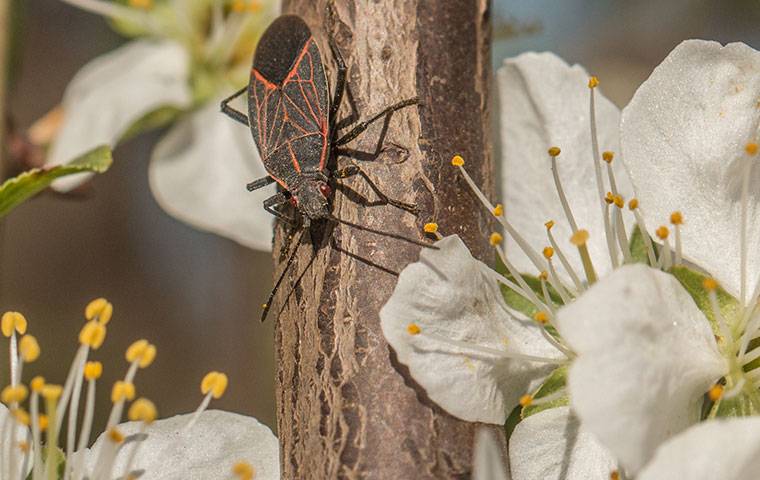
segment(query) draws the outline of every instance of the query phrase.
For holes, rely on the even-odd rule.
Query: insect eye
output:
[[[289,200],[291,204],[293,207],[297,207],[298,205],[298,201],[296,197],[295,196],[291,196]]]
[[[330,186],[325,183],[323,183],[319,185],[319,189],[322,195],[326,198],[330,195],[332,191],[330,187]]]

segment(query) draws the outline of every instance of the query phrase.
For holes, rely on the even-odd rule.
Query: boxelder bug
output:
[[[342,100],[346,84],[346,65],[333,38],[329,34],[329,42],[337,67],[336,87],[332,100],[328,99],[328,82],[319,48],[309,27],[299,16],[285,14],[273,22],[261,37],[254,56],[249,84],[223,101],[221,105],[222,112],[239,122],[249,126],[268,175],[247,185],[248,190],[252,191],[277,182],[282,189],[264,201],[264,208],[278,218],[292,224],[295,219],[288,216],[280,209],[291,204],[300,215],[303,227],[295,241],[296,245],[261,314],[264,320],[272,299],[295,255],[304,231],[315,221],[330,220],[425,246],[429,245],[399,236],[362,227],[334,217],[331,212],[331,201],[336,180],[359,174],[364,178],[383,202],[416,213],[415,206],[387,198],[355,164],[337,170],[337,156],[347,154],[339,148],[357,137],[374,122],[397,110],[419,103],[416,97],[390,106],[365,121],[361,122],[341,137],[337,137],[337,113]],[[233,108],[228,103],[244,93],[248,93],[248,115]],[[328,2],[328,18],[332,19],[334,14]]]

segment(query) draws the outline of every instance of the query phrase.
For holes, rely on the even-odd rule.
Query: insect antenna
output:
[[[400,240],[426,248],[438,250],[437,246],[421,241],[398,234],[391,233],[378,230],[351,222],[334,216],[327,217],[331,220],[348,226],[379,235]]]
[[[266,302],[263,306],[263,310],[259,321],[264,322],[271,307],[274,297],[275,296],[294,260],[299,248],[304,233],[306,229],[302,228],[299,232],[296,240],[294,249],[290,255],[284,268],[271,291]]]

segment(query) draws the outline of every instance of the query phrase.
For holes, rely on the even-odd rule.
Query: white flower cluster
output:
[[[490,236],[501,263],[497,271],[474,259],[458,236],[439,237],[438,250],[427,250],[401,273],[396,289],[380,314],[386,339],[415,379],[441,408],[464,420],[500,424],[518,421],[509,439],[509,475],[516,480],[553,479],[753,479],[760,465],[760,325],[760,169],[755,166],[760,126],[760,53],[745,45],[689,40],[677,46],[639,89],[622,114],[597,92],[598,79],[550,54],[529,53],[506,61],[498,76],[501,95],[504,205],[492,205],[467,174],[461,156],[451,161],[504,229]],[[492,440],[482,434],[475,457],[477,479],[507,478]]]

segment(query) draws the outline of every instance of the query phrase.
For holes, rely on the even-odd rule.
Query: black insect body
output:
[[[264,201],[264,208],[279,218],[292,222],[279,208],[288,203],[294,205],[303,218],[304,225],[308,227],[311,221],[332,218],[330,207],[333,190],[331,181],[362,173],[358,166],[354,165],[336,171],[330,161],[332,154],[340,153],[339,147],[353,140],[371,124],[397,110],[417,103],[417,99],[411,99],[392,105],[368,120],[360,123],[342,137],[336,139],[337,111],[341,103],[345,88],[346,68],[344,60],[331,37],[330,44],[337,66],[336,90],[331,102],[328,98],[328,84],[320,51],[310,29],[299,16],[285,15],[278,18],[266,31],[259,42],[254,58],[249,85],[222,102],[222,111],[237,121],[249,125],[264,165],[269,175],[248,184],[247,188],[252,191],[277,181],[283,190]],[[248,94],[248,116],[232,108],[228,102],[247,91]],[[385,202],[412,211],[414,206],[388,199],[372,185]]]
[[[349,156],[340,147],[355,139],[374,122],[387,116],[395,111],[419,103],[415,97],[392,105],[365,121],[360,122],[344,135],[337,138],[337,113],[342,100],[346,84],[346,65],[332,37],[328,40],[337,66],[336,88],[332,99],[328,98],[328,82],[319,48],[310,29],[299,16],[285,15],[278,18],[266,31],[260,40],[254,58],[249,85],[221,102],[222,111],[235,120],[249,126],[268,175],[246,185],[250,192],[276,182],[281,186],[280,191],[264,201],[264,209],[288,223],[294,224],[296,219],[289,217],[281,208],[292,204],[301,217],[303,228],[295,240],[296,246],[271,293],[262,316],[264,320],[272,299],[293,260],[304,231],[314,222],[325,220],[338,222],[425,246],[429,245],[414,240],[356,225],[334,217],[331,212],[331,203],[336,180],[360,174],[383,202],[416,213],[415,206],[387,198],[355,163],[338,170],[336,160],[339,155]],[[248,96],[248,115],[231,107],[228,102],[247,92]],[[332,19],[332,9],[328,7],[328,17]]]

